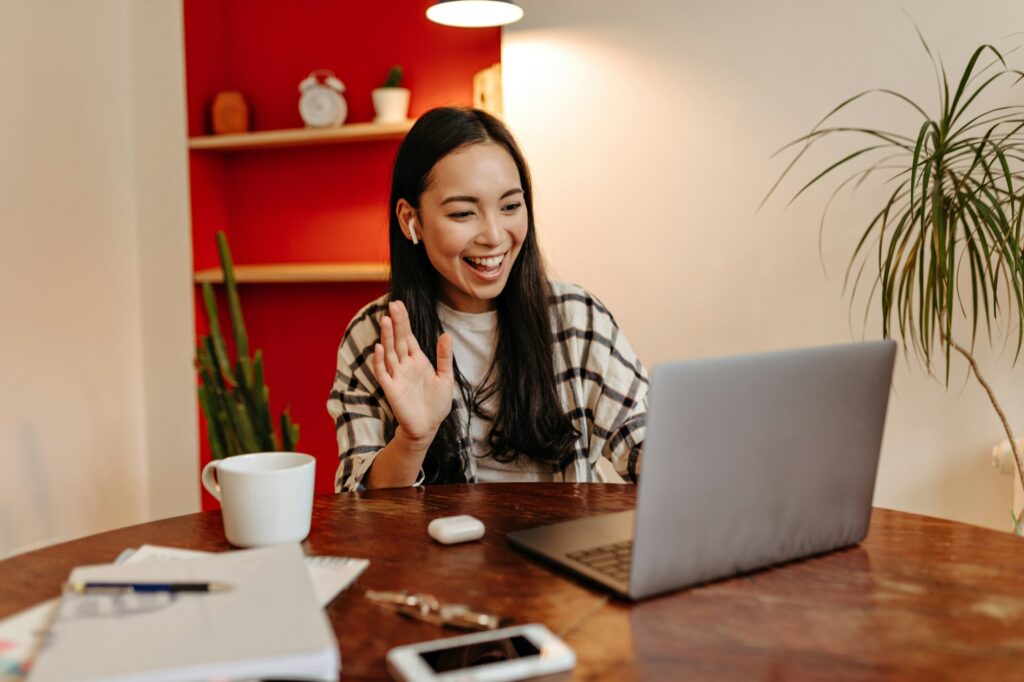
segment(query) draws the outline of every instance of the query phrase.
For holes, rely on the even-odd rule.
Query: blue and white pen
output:
[[[73,582],[65,584],[65,590],[81,594],[105,592],[117,592],[153,593],[164,592],[170,593],[193,592],[218,592],[230,590],[230,586],[224,583],[212,582]]]

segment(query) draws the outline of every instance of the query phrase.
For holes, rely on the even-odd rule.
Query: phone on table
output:
[[[390,650],[386,657],[388,669],[393,678],[402,682],[441,682],[457,680],[461,682],[502,682],[519,680],[571,670],[575,664],[575,652],[542,624],[528,624],[396,647]]]

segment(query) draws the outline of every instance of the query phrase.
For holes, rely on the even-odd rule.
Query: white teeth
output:
[[[505,255],[496,256],[485,258],[478,258],[468,257],[465,259],[477,265],[488,268],[494,268],[499,266],[503,261]]]

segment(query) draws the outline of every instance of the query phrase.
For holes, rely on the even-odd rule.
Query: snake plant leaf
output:
[[[203,356],[206,360],[206,365],[209,370],[209,376],[204,376],[204,383],[213,387],[218,393],[226,393],[227,387],[225,372],[220,365],[217,359],[214,342],[210,336],[206,336],[201,339],[205,351]]]
[[[208,370],[204,370],[201,375],[209,409],[207,415],[209,423],[214,423],[213,432],[219,436],[219,448],[225,457],[238,454],[242,451],[237,434],[237,430],[228,415],[231,409],[231,395],[220,376]],[[217,449],[211,441],[211,451]]]
[[[195,364],[201,384],[197,388],[200,403],[207,426],[208,440],[214,459],[243,453],[279,450],[279,442],[269,404],[269,390],[265,384],[262,351],[256,349],[254,358],[250,356],[248,339],[229,247],[224,232],[218,232],[217,241],[223,270],[237,361],[231,363],[219,322],[216,300],[212,286],[206,283],[202,285],[203,300],[211,334],[202,337],[198,345]],[[288,451],[297,447],[299,429],[287,415],[282,415],[282,436],[286,441]]]
[[[237,285],[232,258],[226,235],[222,230],[217,232],[217,243],[222,267],[237,355],[246,358],[250,356],[248,337],[237,289]],[[252,380],[251,373],[248,377],[251,384]]]
[[[203,381],[198,388],[198,395],[201,408],[206,419],[208,436],[213,458],[218,459],[225,455],[224,435],[221,430],[220,423],[216,418],[217,412],[215,405],[217,387],[213,377],[214,370],[207,346],[201,343],[197,347],[197,368]]]
[[[237,384],[230,370],[231,366],[227,353],[220,327],[215,295],[211,285],[205,281],[202,285],[202,293],[208,324],[210,330],[209,337],[213,344],[213,354],[226,382],[233,386]]]
[[[266,442],[269,449],[278,450],[279,445],[272,418],[269,401],[269,388],[265,385],[262,350],[256,350],[253,362],[254,377],[255,405],[258,410],[258,417],[261,428],[266,437]]]
[[[247,407],[242,400],[237,400],[234,405],[236,414],[237,422],[239,426],[239,435],[245,452],[258,452],[263,450],[256,434],[255,428],[250,419]]]
[[[239,384],[236,390],[239,400],[239,404],[244,407],[246,422],[251,430],[257,451],[271,451],[270,441],[267,437],[264,423],[262,419],[262,411],[258,403],[260,391],[258,387],[249,384],[248,376],[252,374],[251,367],[246,371],[246,365],[251,364],[248,358],[239,357],[237,373]]]
[[[246,451],[240,440],[240,438],[236,429],[231,428],[224,430],[225,442],[225,457],[232,456],[245,453]],[[231,423],[230,413],[230,409],[219,409],[216,418],[222,425]]]
[[[257,381],[255,375],[254,362],[245,357],[244,365],[248,366],[240,370],[240,375],[253,376],[254,380],[251,386],[247,383],[243,394],[248,414],[261,450],[266,451],[276,450],[273,437],[273,425],[270,419],[268,400],[268,391],[261,378]]]
[[[299,426],[291,421],[289,409],[285,409],[280,418],[283,448],[287,451],[295,450],[299,437]]]
[[[206,420],[208,440],[211,447],[211,455],[213,459],[222,459],[225,455],[225,450],[223,438],[215,412],[213,408],[210,393],[206,386],[200,386],[198,392],[200,405]]]

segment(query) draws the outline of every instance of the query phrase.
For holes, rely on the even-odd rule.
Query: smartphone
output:
[[[571,670],[575,664],[575,652],[542,624],[527,624],[391,648],[386,657],[388,669],[393,678],[402,682],[506,682]]]

